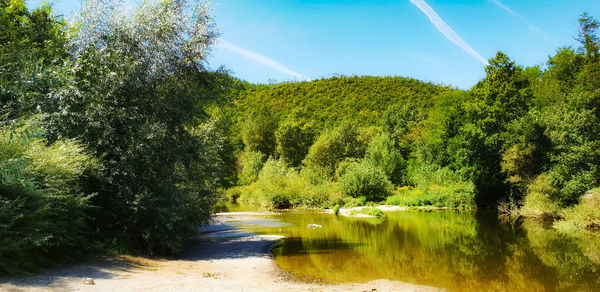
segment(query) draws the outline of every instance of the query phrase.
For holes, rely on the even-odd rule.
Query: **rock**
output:
[[[91,278],[87,278],[83,280],[83,283],[87,285],[95,285],[95,283],[93,279]]]
[[[307,228],[311,229],[320,228],[322,227],[322,225],[314,224],[309,224],[308,223]]]

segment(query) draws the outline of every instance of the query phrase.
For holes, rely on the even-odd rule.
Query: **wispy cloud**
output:
[[[487,65],[487,61],[476,51],[463,39],[448,25],[445,22],[425,1],[421,0],[410,0],[413,4],[419,8],[430,20],[439,31],[449,40],[466,52],[481,62]]]
[[[237,46],[227,41],[221,40],[219,44],[222,48],[229,50],[249,59],[273,69],[296,78],[307,81],[310,81],[310,78],[306,76],[296,72],[277,62],[267,57],[256,52],[251,51]]]
[[[526,23],[527,23],[530,29],[546,37],[548,36],[548,34],[536,26],[531,23],[531,22],[521,15],[513,10],[509,7],[499,0],[491,0],[491,2],[498,6],[500,8],[504,10],[515,17],[520,19]]]

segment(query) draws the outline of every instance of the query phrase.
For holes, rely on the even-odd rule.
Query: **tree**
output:
[[[405,158],[412,149],[413,144],[416,139],[415,135],[411,135],[419,126],[421,122],[427,118],[426,112],[416,104],[411,102],[400,104],[395,104],[385,111],[380,120],[380,123],[384,132],[394,141],[396,146],[401,150]]]
[[[277,143],[276,153],[289,165],[295,167],[299,166],[308,153],[310,146],[313,144],[316,134],[314,123],[301,116],[300,118],[299,114],[293,114],[280,124],[275,134]]]
[[[271,111],[265,106],[260,106],[250,113],[250,114],[245,120],[242,129],[242,139],[244,143],[246,151],[259,152],[267,156],[267,157],[274,154],[276,143],[275,133],[277,129],[277,120],[272,115]]]
[[[394,143],[386,134],[383,134],[374,138],[369,144],[364,159],[364,161],[384,172],[387,177],[393,184],[400,185],[403,181],[406,168],[406,164],[399,150],[395,148]]]
[[[205,67],[205,58],[217,34],[206,4],[175,0],[166,0],[143,2],[132,12],[127,12],[119,1],[91,1],[86,2],[71,28],[76,33],[69,43],[72,60],[66,64],[66,74],[57,73],[61,78],[60,86],[48,94],[45,120],[51,137],[75,138],[83,142],[101,159],[103,174],[97,188],[98,195],[92,198],[92,204],[96,207],[90,217],[91,237],[124,239],[128,245],[144,251],[169,253],[178,251],[195,231],[196,226],[209,219],[212,201],[211,184],[196,188],[188,181],[190,172],[199,170],[192,165],[200,161],[201,147],[211,146],[188,130],[198,125],[200,117],[206,116],[201,105],[209,99],[214,76]]]
[[[60,66],[66,57],[66,51],[64,46],[66,41],[65,30],[65,21],[61,18],[50,15],[52,11],[50,5],[45,5],[31,11],[26,8],[24,0],[0,0],[0,62],[0,123],[13,119],[33,114],[40,103],[41,97],[49,91],[53,80],[52,67]]]
[[[311,147],[306,158],[303,162],[306,166],[325,179],[329,179],[333,178],[338,165],[342,161],[346,158],[351,157],[358,158],[360,155],[360,146],[357,139],[358,135],[356,127],[349,123],[344,123],[333,129],[327,130],[322,133]]]
[[[450,139],[448,146],[452,157],[454,168],[460,171],[464,177],[475,184],[477,191],[476,202],[481,206],[495,205],[499,199],[506,194],[505,178],[501,170],[500,163],[502,159],[502,154],[507,147],[507,139],[510,135],[507,130],[507,126],[514,120],[524,115],[528,110],[532,97],[528,78],[522,74],[522,70],[502,52],[498,52],[497,56],[489,60],[489,64],[486,68],[486,78],[477,84],[472,90],[473,99],[464,103],[465,123],[460,127],[456,136]]]

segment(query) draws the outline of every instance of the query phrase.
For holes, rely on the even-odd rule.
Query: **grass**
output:
[[[352,211],[348,212],[348,215],[352,216],[361,214],[364,215],[372,216],[377,217],[381,217],[385,215],[380,209],[376,208],[366,207],[367,208],[362,208],[358,210],[350,210]]]

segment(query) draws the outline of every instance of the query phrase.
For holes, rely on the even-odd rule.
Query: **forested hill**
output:
[[[303,82],[294,82],[271,85],[256,85],[248,86],[241,93],[235,102],[241,112],[247,113],[260,105],[265,105],[277,116],[283,116],[295,111],[300,111],[309,116],[314,120],[328,124],[343,120],[360,121],[362,125],[374,124],[383,112],[392,105],[409,101],[414,104],[425,106],[432,105],[439,93],[454,90],[447,86],[443,86],[403,77],[342,76]]]

